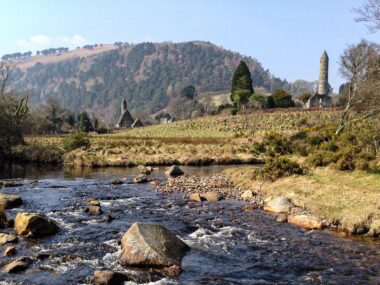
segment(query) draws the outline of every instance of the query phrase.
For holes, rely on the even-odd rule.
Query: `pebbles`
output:
[[[212,196],[219,198],[216,200],[225,199],[231,199],[242,200],[262,206],[263,202],[259,195],[252,195],[252,197],[241,197],[244,192],[241,188],[235,188],[230,185],[227,178],[223,175],[219,174],[214,174],[216,175],[203,176],[185,175],[174,178],[169,178],[166,183],[155,184],[157,191],[164,193],[175,191],[187,193],[188,198],[194,201],[201,201],[207,197],[205,196]]]

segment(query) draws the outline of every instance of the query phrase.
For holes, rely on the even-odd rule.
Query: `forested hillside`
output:
[[[74,56],[67,59],[48,64],[37,63],[31,67],[25,68],[18,68],[14,73],[13,85],[20,91],[27,91],[30,95],[30,103],[35,104],[46,101],[49,97],[56,98],[67,108],[75,112],[86,110],[109,123],[113,123],[115,119],[119,114],[120,99],[124,96],[127,100],[132,112],[140,116],[152,114],[168,106],[170,100],[178,95],[183,87],[190,84],[195,86],[198,93],[215,92],[229,92],[231,84],[232,73],[242,58],[246,62],[251,72],[254,86],[264,88],[269,92],[285,86],[286,82],[272,76],[256,59],[243,56],[206,42],[196,42],[176,43],[166,42],[164,43],[118,44],[115,49],[85,57]]]

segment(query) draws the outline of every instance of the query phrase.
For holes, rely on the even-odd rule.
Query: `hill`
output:
[[[229,92],[232,74],[241,59],[245,60],[251,71],[254,86],[270,91],[284,86],[286,82],[276,78],[255,59],[222,48],[207,42],[197,42],[173,43],[169,42],[159,43],[153,43],[106,45],[92,50],[77,49],[60,55],[42,56],[34,56],[19,63],[14,75],[13,84],[20,92],[28,91],[30,95],[30,103],[35,104],[46,101],[49,97],[56,98],[67,108],[76,112],[86,110],[109,123],[113,123],[119,114],[120,98],[124,96],[127,100],[133,115],[143,117],[149,115],[167,107],[171,99],[175,98],[183,87],[190,84],[195,86],[198,93],[219,94]]]

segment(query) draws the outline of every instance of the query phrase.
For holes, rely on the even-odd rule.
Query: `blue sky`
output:
[[[352,8],[360,6],[364,0],[205,0],[67,0],[63,1],[49,0],[0,0],[0,9],[2,13],[0,20],[0,54],[38,50],[42,48],[64,46],[74,48],[85,44],[98,43],[111,43],[119,41],[136,43],[146,41],[158,42],[165,41],[180,42],[194,40],[206,40],[233,51],[257,58],[263,66],[279,77],[292,81],[297,79],[318,80],[319,55],[326,49],[330,57],[330,82],[336,91],[342,80],[338,73],[338,64],[339,56],[348,44],[356,43],[363,38],[380,43],[380,32],[370,34],[363,23],[355,23]]]

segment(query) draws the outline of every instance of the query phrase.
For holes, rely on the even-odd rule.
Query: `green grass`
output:
[[[316,169],[307,175],[297,175],[276,180],[275,182],[270,183],[266,183],[260,188],[260,182],[254,180],[252,174],[255,168],[249,167],[244,167],[237,169],[231,169],[224,171],[234,185],[260,192],[264,197],[284,195],[291,199],[295,205],[308,209],[312,213],[319,216],[332,224],[336,224],[339,229],[352,233],[361,233],[362,229],[367,229],[370,235],[380,234],[380,209],[379,205],[380,197],[380,175],[362,171],[344,172],[335,170],[328,167]]]

